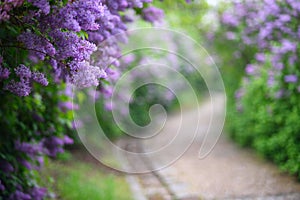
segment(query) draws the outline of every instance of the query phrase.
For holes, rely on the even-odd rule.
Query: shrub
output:
[[[234,68],[231,70],[241,74],[235,78],[232,73],[228,72],[229,66],[225,67],[224,71],[229,75],[227,79],[227,88],[229,88],[228,118],[227,120],[230,133],[233,139],[243,146],[249,146],[255,148],[258,152],[279,165],[281,169],[297,175],[300,179],[299,156],[300,149],[298,143],[300,131],[297,121],[299,121],[299,82],[298,78],[300,74],[298,65],[299,65],[299,22],[297,19],[300,15],[299,4],[295,1],[279,1],[275,0],[259,2],[252,0],[245,0],[241,2],[236,1],[223,12],[220,19],[221,27],[217,33],[224,41],[224,47],[236,44],[236,55],[240,55],[238,59],[232,61]],[[221,48],[219,52],[227,65],[229,59],[225,50]],[[244,73],[240,73],[240,69],[244,69]]]
[[[126,37],[119,38],[113,37],[110,42],[100,46],[103,41],[112,36],[126,31],[126,22],[130,21],[124,11],[131,9],[148,21],[159,20],[163,15],[161,10],[152,8],[151,11],[144,12],[143,8],[148,7],[149,0],[127,1],[78,0],[74,1],[30,0],[6,0],[0,2],[0,82],[1,108],[0,112],[1,120],[0,125],[1,129],[0,140],[0,199],[20,200],[35,199],[43,199],[47,194],[47,189],[39,187],[36,180],[37,170],[42,166],[43,156],[55,157],[59,153],[63,151],[63,146],[74,141],[67,135],[72,127],[72,114],[69,110],[77,108],[70,100],[69,84],[73,84],[79,87],[97,86],[117,70],[110,65],[118,66],[117,62],[112,63],[120,54],[119,43],[125,41]]]

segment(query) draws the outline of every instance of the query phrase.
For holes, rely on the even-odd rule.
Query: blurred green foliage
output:
[[[299,132],[300,128],[299,120],[300,112],[300,105],[298,100],[300,97],[300,93],[292,93],[291,96],[278,99],[270,96],[268,91],[269,89],[266,84],[267,78],[267,73],[265,75],[255,79],[250,84],[246,86],[246,92],[244,96],[241,100],[241,110],[235,112],[235,115],[231,115],[230,122],[232,128],[230,133],[233,139],[237,141],[240,145],[247,146],[254,148],[262,155],[276,163],[283,170],[295,174],[300,178],[300,136]]]
[[[81,200],[85,199],[94,200],[130,200],[132,199],[129,187],[124,177],[111,174],[105,174],[101,168],[93,163],[84,162],[74,155],[66,160],[50,160],[42,171],[41,176],[43,176],[40,181],[42,185],[46,184],[48,188],[54,192],[57,199],[72,200]]]

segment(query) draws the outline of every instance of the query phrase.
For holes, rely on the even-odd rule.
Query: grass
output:
[[[95,162],[88,162],[75,155],[71,157],[67,156],[67,159],[55,161],[51,160],[47,163],[45,168],[42,173],[42,177],[50,176],[54,178],[48,178],[47,181],[44,179],[42,184],[45,185],[52,190],[56,195],[56,199],[71,200],[81,200],[85,199],[92,200],[131,200],[132,198],[129,187],[124,177],[119,175],[104,172],[103,168],[99,167]]]

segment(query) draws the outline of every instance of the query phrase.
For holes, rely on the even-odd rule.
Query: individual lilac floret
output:
[[[47,86],[48,84],[48,80],[46,79],[44,74],[39,72],[35,72],[33,73],[32,74],[32,79],[36,82],[44,86]]]
[[[294,83],[298,81],[298,77],[295,75],[286,75],[284,78],[285,82],[290,83]]]
[[[64,144],[73,144],[74,143],[73,139],[67,136],[64,136],[64,137],[63,141],[64,139]]]
[[[248,75],[254,75],[256,73],[256,69],[254,65],[250,64],[247,65],[245,70]]]
[[[143,19],[152,23],[161,21],[164,16],[164,12],[160,9],[151,6],[151,7],[146,8],[143,10],[142,17]]]
[[[255,56],[256,60],[259,62],[265,62],[265,54],[263,53],[257,53]]]
[[[0,80],[8,79],[8,78],[10,74],[10,70],[7,68],[3,68],[1,65],[0,68]]]

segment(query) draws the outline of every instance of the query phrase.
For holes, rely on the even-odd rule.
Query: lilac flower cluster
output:
[[[5,67],[0,66],[0,80],[3,79],[8,79],[8,78],[10,74],[10,70],[7,68],[3,68]]]
[[[54,157],[59,153],[63,152],[63,145],[70,144],[74,143],[73,142],[73,140],[67,136],[66,136],[62,139],[55,136],[51,136],[53,137],[45,138],[42,142],[42,146],[43,144],[45,154],[49,156]]]
[[[142,8],[145,2],[150,4],[151,0],[121,0],[117,1],[105,0],[86,0],[69,1],[64,5],[50,5],[48,0],[31,0],[27,2],[39,9],[36,11],[32,11],[23,18],[23,22],[30,26],[17,38],[29,52],[28,58],[34,63],[41,61],[46,61],[53,67],[54,75],[56,81],[62,80],[71,82],[79,87],[97,86],[100,79],[106,77],[105,71],[111,65],[118,65],[118,63],[107,62],[113,58],[117,58],[120,54],[120,50],[117,43],[127,41],[125,34],[117,38],[112,45],[106,44],[110,46],[105,50],[107,53],[100,54],[104,51],[101,47],[95,47],[108,38],[114,35],[125,32],[126,28],[126,16],[121,16],[118,12],[136,8]],[[31,90],[29,81],[25,81],[17,82],[13,80],[4,88],[20,96],[28,96]],[[153,23],[160,20],[163,16],[163,11],[151,6],[145,9],[142,15],[144,19]],[[90,58],[93,53],[101,56],[94,57],[94,62],[90,64]],[[41,82],[42,75],[38,74],[33,80],[39,80],[36,82]],[[15,1],[12,5],[17,6],[21,6],[23,1]]]
[[[255,56],[255,62],[260,66],[272,66],[268,68],[268,85],[271,87],[276,87],[278,91],[281,90],[285,90],[285,83],[290,84],[294,84],[296,89],[299,85],[298,81],[299,71],[296,66],[299,61],[299,51],[300,27],[299,21],[300,13],[300,5],[298,1],[292,0],[281,1],[277,0],[265,0],[259,3],[253,0],[246,0],[242,1],[236,1],[232,9],[225,12],[222,17],[222,24],[228,27],[227,39],[240,41],[244,45],[257,47],[258,51]],[[255,74],[252,65],[249,65],[245,68],[248,75],[260,76],[257,69]],[[232,34],[236,35],[233,38]]]
[[[21,166],[25,167],[28,171],[34,170],[38,170],[43,164],[43,156],[46,155],[54,157],[59,153],[63,152],[63,146],[68,144],[72,144],[73,140],[67,136],[61,138],[53,136],[43,138],[40,142],[22,142],[19,140],[15,140],[14,145],[15,151],[19,153],[17,159],[18,165],[13,164],[4,159],[0,159],[0,170],[10,176],[11,173],[17,173],[19,169],[17,169]],[[21,185],[16,185],[16,190],[7,198],[12,200],[27,199],[31,200],[32,199],[37,199],[42,200],[47,194],[47,189],[36,186],[33,187],[28,190],[24,190]],[[0,192],[6,190],[6,187],[0,179]],[[28,157],[28,159],[24,158]]]
[[[33,200],[31,199],[39,200],[43,200],[47,193],[47,189],[45,188],[39,187],[35,187],[31,189],[32,190],[27,193],[23,192],[23,190],[21,186],[19,186],[17,190],[8,197],[8,200]]]
[[[145,8],[143,11],[142,16],[145,21],[148,21],[152,23],[159,21],[163,18],[164,14],[164,12],[160,9],[150,6],[152,7]]]
[[[26,160],[22,158],[19,159],[19,162],[25,167],[30,170],[33,169],[37,169],[41,166],[43,165],[43,155],[47,155],[53,157],[54,157],[59,153],[63,152],[63,146],[65,145],[72,144],[73,140],[67,136],[65,136],[61,138],[54,136],[50,136],[52,137],[46,137],[42,139],[39,143],[31,142],[20,142],[19,140],[15,141],[15,150],[19,152],[24,154],[29,157],[31,162],[35,162],[37,161],[38,166],[32,166],[32,164]]]
[[[24,0],[5,0],[1,2],[0,7],[0,22],[3,21],[9,20],[10,18],[10,14],[11,10],[12,10],[17,7],[21,6],[23,4]]]
[[[19,77],[20,81],[16,82],[15,80],[11,80],[5,87],[4,89],[8,90],[13,93],[18,95],[19,96],[28,96],[30,93],[32,88],[31,85],[32,81],[34,81],[44,86],[46,86],[48,85],[48,81],[42,73],[38,72],[31,72],[29,68],[22,64],[21,65],[14,69],[16,75]]]
[[[0,55],[0,80],[3,80],[8,79],[8,78],[10,74],[10,70],[8,68],[4,68],[2,65],[3,59]]]

